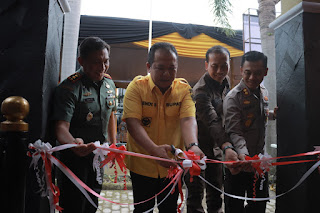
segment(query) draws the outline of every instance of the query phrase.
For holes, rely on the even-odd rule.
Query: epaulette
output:
[[[249,92],[247,88],[245,88],[242,90],[245,96],[248,96],[249,94]]]
[[[105,73],[104,76],[105,77],[109,79],[113,79],[112,78],[109,74]]]
[[[143,79],[143,76],[141,75],[136,76],[133,80],[135,81],[138,81]]]
[[[176,79],[181,83],[189,85],[189,84],[186,79],[182,78],[180,78]]]
[[[82,75],[78,72],[77,72],[73,74],[68,77],[68,78],[71,82],[75,82],[79,80],[80,78],[81,80]]]

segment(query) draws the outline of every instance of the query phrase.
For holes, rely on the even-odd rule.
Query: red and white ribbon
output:
[[[178,183],[180,192],[181,186],[181,177],[188,171],[192,172],[194,176],[197,176],[211,186],[225,195],[231,197],[244,200],[263,201],[280,197],[288,193],[298,187],[313,171],[319,167],[320,161],[314,164],[302,177],[297,184],[287,191],[277,196],[265,198],[248,198],[229,194],[224,192],[205,180],[200,174],[201,169],[205,169],[206,163],[215,163],[232,164],[232,161],[218,161],[204,158],[202,160],[191,152],[184,152],[176,148],[176,154],[178,161],[151,156],[138,153],[129,152],[122,148],[112,147],[113,148],[95,143],[97,149],[95,153],[96,158],[100,158],[106,161],[109,157],[109,161],[115,162],[116,161],[121,164],[120,168],[126,168],[123,161],[124,155],[128,155],[163,161],[176,163],[183,168],[176,167],[174,172],[172,170],[170,183],[160,192],[151,198],[138,203],[126,204],[114,202],[103,197],[91,189],[84,183],[68,168],[51,154],[54,152],[74,147],[78,144],[67,144],[59,146],[53,148],[49,143],[44,143],[39,140],[33,144],[29,144],[29,148],[35,151],[32,155],[32,160],[30,166],[37,168],[39,159],[42,158],[44,163],[45,173],[44,171],[46,182],[48,195],[50,202],[50,211],[53,212],[55,208],[61,211],[61,208],[57,205],[59,196],[59,190],[51,181],[51,169],[52,163],[58,167],[79,189],[94,207],[96,206],[88,194],[87,191],[97,197],[112,203],[122,205],[135,205],[143,203],[155,198],[171,185],[173,186],[163,200],[158,203],[159,206],[170,194]],[[303,160],[295,161],[277,162],[271,163],[272,160],[284,158],[290,158],[315,155],[320,155],[320,147],[315,147],[315,151],[288,156],[283,156],[272,158],[270,156],[262,155],[250,160],[255,167],[258,173],[268,171],[271,165],[283,165],[316,161],[318,160]],[[181,203],[177,211],[180,212]],[[181,189],[182,200],[183,202],[183,195]]]
[[[41,157],[44,163],[44,174],[46,182],[46,190],[41,194],[48,196],[50,207],[50,213],[54,213],[55,209],[59,210],[57,211],[62,211],[62,208],[58,205],[60,193],[59,188],[52,183],[52,178],[51,174],[52,170],[52,162],[50,161],[50,157],[53,152],[73,147],[73,146],[66,145],[68,146],[61,146],[54,148],[52,148],[51,144],[47,143],[43,143],[42,141],[38,140],[33,144],[29,144],[29,149],[36,151],[31,155],[29,152],[29,156],[32,156],[32,160],[30,166],[34,165],[34,169],[38,167],[38,162],[40,158]]]
[[[104,171],[105,166],[101,166],[101,162],[105,160],[105,156],[107,156],[109,152],[109,151],[101,149],[95,149],[93,152],[94,156],[93,161],[93,170],[96,171],[96,179],[99,184],[102,185],[103,181],[103,177]],[[94,142],[94,143],[96,147],[99,146],[109,148],[109,144],[106,142],[101,145],[100,146],[100,141],[99,141]],[[103,171],[100,171],[101,170]]]

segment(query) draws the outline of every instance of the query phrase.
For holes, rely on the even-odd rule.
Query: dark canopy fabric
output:
[[[79,40],[80,41],[89,36],[97,36],[104,40],[109,44],[133,42],[147,40],[149,35],[149,20],[141,20],[122,18],[109,17],[93,16],[81,15],[80,23]],[[203,33],[221,42],[234,47],[243,51],[242,31],[239,30],[235,31],[236,35],[232,37],[227,37],[220,29],[222,28],[190,24],[184,24],[168,22],[153,21],[152,25],[153,31],[153,38],[155,38],[175,32],[177,32],[184,38],[189,39],[202,33]]]

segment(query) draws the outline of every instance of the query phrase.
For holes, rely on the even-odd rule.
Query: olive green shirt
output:
[[[66,79],[56,88],[54,100],[54,120],[62,120],[70,123],[70,133],[76,138],[82,138],[86,143],[93,142],[98,140],[102,142],[107,141],[108,137],[108,124],[111,112],[116,110],[115,103],[115,84],[107,75],[99,82],[94,82],[88,78],[81,68],[77,72]]]

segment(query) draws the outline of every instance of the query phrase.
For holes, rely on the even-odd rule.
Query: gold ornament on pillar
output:
[[[1,107],[1,111],[3,115],[7,120],[3,122],[1,122],[1,131],[28,131],[28,123],[24,122],[23,120],[27,115],[29,112],[29,104],[27,100],[22,97],[18,96],[13,96],[6,98],[2,103]]]

